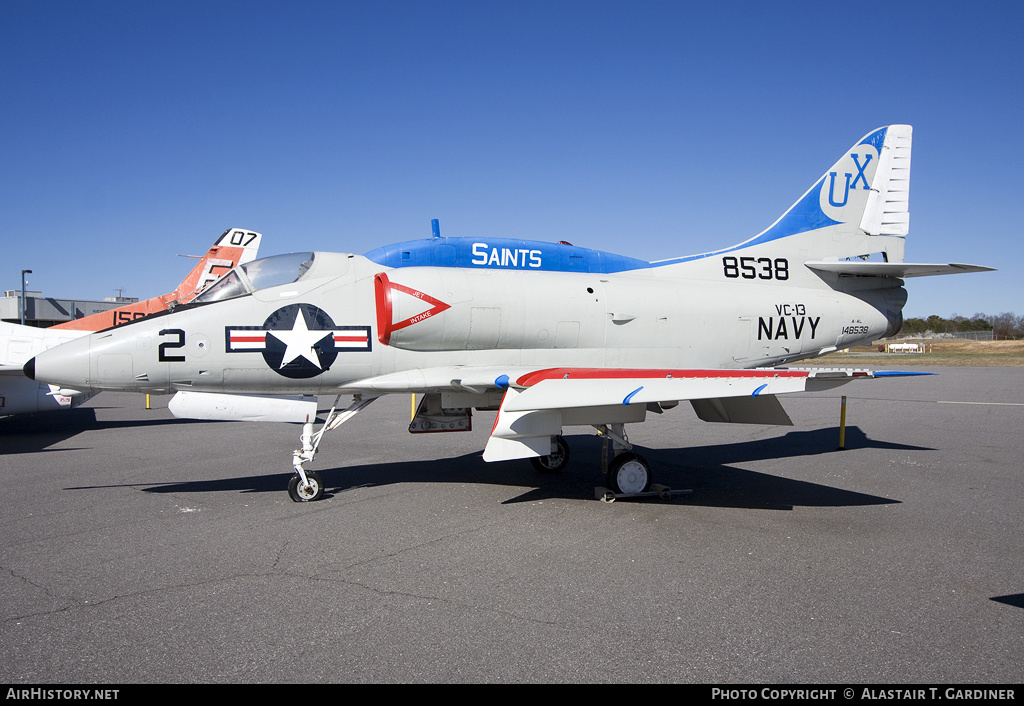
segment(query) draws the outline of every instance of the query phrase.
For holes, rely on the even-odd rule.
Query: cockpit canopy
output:
[[[259,290],[295,282],[303,278],[313,264],[314,252],[299,252],[262,258],[238,265],[195,299],[195,303],[206,303],[225,300],[246,295]]]

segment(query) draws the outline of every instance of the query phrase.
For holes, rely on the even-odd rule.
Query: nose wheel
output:
[[[323,496],[324,490],[323,482],[319,474],[313,471],[304,471],[305,481],[296,473],[290,480],[288,486],[288,491],[292,500],[296,502],[310,502],[318,500]]]

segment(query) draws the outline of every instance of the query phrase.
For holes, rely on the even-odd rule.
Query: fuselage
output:
[[[835,288],[811,273],[786,272],[785,280],[731,276],[728,261],[682,263],[616,271],[576,272],[533,268],[529,247],[522,247],[522,267],[495,269],[435,265],[390,267],[363,256],[333,253],[310,253],[297,278],[267,286],[249,286],[221,299],[214,297],[80,339],[40,355],[33,364],[36,380],[80,388],[161,393],[183,390],[219,392],[329,393],[381,375],[445,366],[502,367],[749,368],[784,364],[875,339],[888,331],[906,296],[901,286]]]

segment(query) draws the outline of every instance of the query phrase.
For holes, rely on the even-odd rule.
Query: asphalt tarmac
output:
[[[299,427],[281,424],[191,422],[172,418],[162,396],[146,411],[145,397],[103,392],[79,411],[0,420],[3,491],[0,502],[0,683],[586,682],[735,684],[740,683],[1020,683],[1024,668],[1024,368],[941,368],[936,376],[857,381],[829,393],[783,397],[795,427],[705,424],[685,405],[626,429],[662,485],[694,491],[689,496],[599,502],[601,443],[587,428],[568,428],[572,465],[558,477],[540,475],[525,461],[485,464],[480,457],[494,413],[477,413],[470,433],[410,435],[410,396],[382,398],[326,439],[314,464],[329,489],[320,503],[294,504],[285,492]],[[848,395],[846,449],[838,450],[841,394]]]

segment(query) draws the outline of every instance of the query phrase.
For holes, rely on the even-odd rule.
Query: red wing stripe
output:
[[[800,378],[809,376],[809,371],[782,370],[663,369],[560,368],[553,368],[526,373],[517,380],[517,386],[529,387],[547,379],[614,379],[659,378],[718,379],[729,378],[747,379],[770,378]]]

